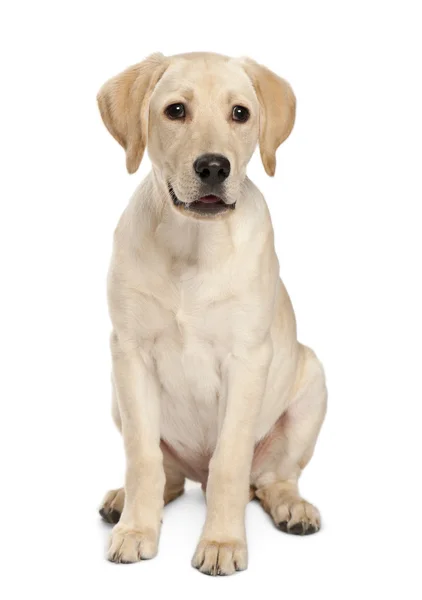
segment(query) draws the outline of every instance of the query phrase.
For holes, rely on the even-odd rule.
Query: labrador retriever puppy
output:
[[[297,341],[295,317],[287,292],[280,278],[269,211],[262,195],[246,175],[246,167],[258,142],[264,168],[271,177],[275,173],[277,148],[290,135],[295,119],[295,97],[288,83],[251,59],[234,59],[210,53],[195,53],[166,57],[157,53],[106,82],[98,94],[99,111],[108,130],[125,150],[127,171],[135,173],[147,146],[153,170],[137,188],[116,229],[108,285],[109,308],[113,326],[111,341],[114,420],[122,433],[126,458],[126,476],[123,488],[108,493],[99,511],[104,519],[116,524],[112,531],[108,559],[123,564],[151,558],[157,554],[163,506],[183,493],[185,477],[201,483],[206,495],[207,517],[191,564],[203,573],[224,576],[247,568],[245,509],[250,497],[257,497],[278,528],[287,533],[305,535],[320,530],[320,512],[298,494],[298,477],[311,458],[326,410],[326,388],[323,370],[313,351]]]

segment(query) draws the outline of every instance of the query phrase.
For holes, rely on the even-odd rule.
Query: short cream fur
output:
[[[313,351],[297,342],[295,318],[290,299],[280,278],[269,211],[262,195],[246,175],[246,167],[258,142],[265,171],[274,176],[276,150],[292,131],[295,115],[295,98],[288,83],[250,59],[233,59],[215,54],[199,53],[167,57],[155,54],[107,82],[99,91],[98,102],[105,126],[126,151],[127,171],[136,172],[146,147],[154,167],[135,192],[116,229],[108,285],[109,308],[113,326],[111,345],[113,365],[113,417],[122,434],[126,453],[126,476],[124,488],[107,493],[100,514],[114,523],[108,556],[114,562],[134,562],[157,554],[163,505],[183,493],[185,476],[200,482],[206,492],[207,518],[191,564],[203,573],[228,575],[248,567],[244,512],[251,495],[256,497],[284,532],[303,534],[317,532],[321,524],[318,510],[300,497],[297,481],[312,454],[325,415],[327,395],[323,370]],[[237,206],[218,217],[201,217],[173,205],[168,186],[187,204],[197,199],[200,183],[191,165],[202,153],[221,153],[230,160],[231,172],[225,184],[226,202]],[[182,101],[189,107],[189,117],[182,122],[166,119],[165,106]],[[247,105],[251,117],[245,124],[234,123],[230,117],[233,104]]]

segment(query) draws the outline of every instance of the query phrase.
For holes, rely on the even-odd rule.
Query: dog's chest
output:
[[[222,379],[220,366],[229,352],[231,335],[229,324],[231,303],[229,287],[225,278],[201,274],[193,267],[168,278],[171,289],[160,309],[163,327],[156,332],[152,348],[155,367],[161,390],[161,436],[187,462],[207,462],[215,447],[217,437],[218,407]]]

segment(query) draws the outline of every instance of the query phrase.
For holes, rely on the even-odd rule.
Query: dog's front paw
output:
[[[124,564],[137,562],[141,560],[150,559],[157,555],[158,547],[158,534],[151,528],[134,529],[119,523],[113,529],[111,537],[109,549],[107,555],[108,560],[117,563],[122,563]]]
[[[218,575],[230,575],[238,571],[247,569],[247,550],[246,543],[240,540],[215,541],[211,540],[201,540],[199,543],[192,560],[192,566],[198,569],[202,573],[215,576]]]

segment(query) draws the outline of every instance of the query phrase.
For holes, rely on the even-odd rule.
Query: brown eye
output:
[[[232,114],[232,119],[235,121],[241,122],[245,122],[249,119],[250,115],[250,114],[249,110],[245,107],[237,105],[233,107]]]
[[[165,113],[168,118],[173,119],[180,119],[184,117],[185,117],[185,108],[184,104],[180,103],[170,104],[165,110]]]

